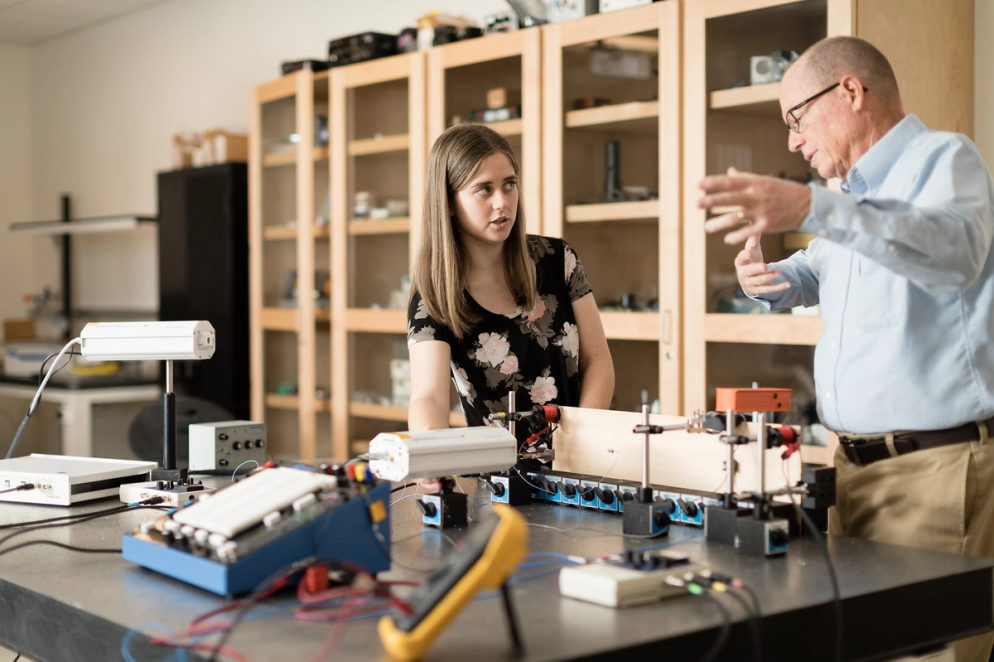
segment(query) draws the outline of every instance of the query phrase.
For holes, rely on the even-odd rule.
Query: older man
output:
[[[837,505],[830,519],[830,533],[994,558],[994,441],[994,276],[994,257],[992,253],[994,182],[975,146],[963,135],[929,130],[915,115],[905,115],[894,74],[886,58],[870,44],[854,37],[835,37],[816,43],[788,70],[782,82],[780,102],[791,151],[800,151],[823,178],[842,178],[842,192],[735,171],[703,179],[701,207],[733,205],[741,209],[707,221],[706,232],[727,231],[725,243],[746,243],[734,262],[742,290],[776,310],[820,304],[824,326],[815,354],[815,378],[821,422],[839,433],[842,443],[835,457],[838,480]],[[761,233],[795,230],[818,235],[807,248],[776,264],[765,265],[758,240]],[[994,636],[984,635],[956,643],[957,660],[987,660]]]

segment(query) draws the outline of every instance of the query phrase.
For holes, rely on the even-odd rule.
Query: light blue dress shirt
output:
[[[832,431],[866,434],[903,430],[937,430],[994,416],[994,233],[994,182],[978,150],[965,135],[929,130],[915,115],[908,115],[868,150],[850,170],[840,193],[812,185],[811,211],[799,230],[819,236],[805,249],[770,267],[779,269],[792,286],[784,292],[758,297],[775,310],[820,304],[824,330],[815,350],[814,370],[819,416]]]

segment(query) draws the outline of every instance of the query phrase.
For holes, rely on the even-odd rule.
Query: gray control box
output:
[[[267,448],[266,427],[264,423],[241,420],[193,424],[189,425],[189,472],[231,474],[242,464],[248,462],[240,473],[246,473],[257,466],[262,466],[267,460]]]

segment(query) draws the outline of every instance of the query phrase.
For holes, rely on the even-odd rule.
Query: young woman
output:
[[[484,425],[491,413],[506,411],[508,392],[514,389],[516,411],[531,409],[536,403],[608,409],[614,393],[614,368],[594,297],[576,253],[560,239],[526,235],[518,187],[518,163],[506,139],[483,125],[460,124],[445,131],[434,144],[429,159],[419,252],[413,272],[408,328],[412,388],[408,422],[411,430],[448,428],[450,372],[470,426]]]

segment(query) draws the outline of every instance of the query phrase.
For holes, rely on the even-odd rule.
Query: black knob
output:
[[[218,464],[221,466],[228,466],[229,462],[226,458],[222,458],[218,460]]]
[[[788,542],[789,537],[787,532],[780,529],[774,529],[769,532],[770,542],[773,547],[780,547],[786,545]]]
[[[622,492],[621,495],[621,499],[625,501],[633,501],[635,496],[633,493],[629,492]]]
[[[563,492],[566,497],[571,498],[575,497],[577,490],[575,484],[571,483],[563,483],[562,488]]]
[[[258,448],[263,448],[265,445],[265,441],[261,439],[257,439],[255,442],[255,447]]]
[[[228,439],[228,435],[224,433],[222,433],[218,435],[218,438],[223,441]]]
[[[557,481],[553,481],[549,479],[544,479],[544,486],[547,491],[550,495],[555,495],[559,493],[560,487],[559,483]]]
[[[232,443],[232,449],[238,451],[236,450],[241,450],[242,445],[240,441],[236,441]]]
[[[670,523],[670,519],[666,513],[657,511],[654,515],[654,523],[657,528],[661,529],[665,527]]]
[[[605,488],[599,487],[594,490],[597,495],[605,505],[609,505],[613,504],[615,499],[614,494],[611,490]]]
[[[436,515],[437,511],[435,504],[423,501],[424,500],[416,500],[415,502],[418,508],[424,516],[431,518]]]
[[[673,499],[664,497],[656,497],[655,500],[663,505],[663,510],[665,514],[669,515],[673,515],[676,511],[676,504]]]
[[[686,515],[690,518],[694,518],[698,515],[699,511],[698,505],[694,502],[681,499],[678,502]]]
[[[499,497],[503,497],[506,492],[506,488],[503,482],[495,482],[493,483],[487,483],[490,485],[495,496]]]
[[[595,488],[591,486],[583,486],[580,494],[582,499],[587,502],[590,502],[594,500],[596,496],[595,492]]]

